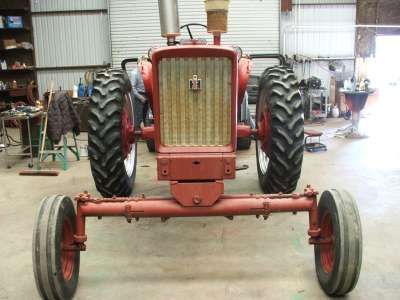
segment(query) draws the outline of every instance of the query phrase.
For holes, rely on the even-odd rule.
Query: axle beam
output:
[[[274,212],[286,212],[309,211],[312,209],[313,203],[312,199],[302,196],[295,198],[271,198],[262,195],[258,196],[245,195],[234,197],[223,195],[217,201],[214,205],[206,207],[189,206],[189,207],[180,205],[175,199],[150,199],[126,198],[106,199],[94,201],[86,201],[79,205],[83,216],[122,216],[134,218],[169,217],[194,217],[217,216],[259,215],[265,215]]]
[[[314,243],[319,240],[320,230],[318,222],[317,203],[316,197],[318,193],[308,186],[302,194],[275,194],[267,195],[263,194],[259,195],[254,194],[232,195],[221,195],[213,205],[209,206],[183,206],[178,201],[171,197],[166,198],[160,197],[145,197],[144,195],[137,197],[126,197],[96,198],[85,192],[75,197],[77,204],[77,216],[76,233],[74,236],[74,241],[78,249],[85,250],[86,248],[84,243],[87,239],[85,232],[85,217],[96,217],[100,218],[104,216],[110,217],[119,216],[125,217],[130,223],[132,219],[138,220],[141,218],[160,218],[164,221],[172,217],[192,217],[223,216],[231,219],[235,216],[248,215],[263,216],[266,220],[271,213],[293,212],[294,213],[303,211],[309,213],[309,221],[310,223],[308,233],[310,237],[310,243]]]

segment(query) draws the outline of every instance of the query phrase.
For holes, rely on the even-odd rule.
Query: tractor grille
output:
[[[159,72],[160,129],[161,133],[161,143],[166,146],[225,146],[230,144],[231,134],[231,61],[224,57],[186,57],[184,58],[162,58],[158,64]],[[201,89],[193,90],[189,81],[195,77]]]

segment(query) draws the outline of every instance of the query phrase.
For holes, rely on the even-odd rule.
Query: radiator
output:
[[[161,144],[172,147],[181,146],[197,146],[201,147],[220,146],[225,146],[231,143],[231,62],[229,58],[221,57],[182,57],[177,58],[162,58],[158,64]]]

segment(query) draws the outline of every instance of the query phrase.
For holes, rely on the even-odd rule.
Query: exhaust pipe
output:
[[[160,20],[161,36],[167,38],[167,45],[174,45],[176,37],[180,35],[179,17],[178,10],[178,5],[177,0],[158,0],[159,12]]]

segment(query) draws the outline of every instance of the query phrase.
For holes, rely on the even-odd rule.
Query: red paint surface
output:
[[[175,198],[177,202],[184,206],[194,206],[198,207],[203,206],[212,206],[215,202],[222,194],[224,190],[224,185],[222,181],[204,182],[182,182],[173,181],[171,184],[171,195]]]
[[[238,92],[238,109],[239,107],[243,101],[244,95],[245,94],[248,82],[251,72],[252,67],[252,63],[250,59],[246,58],[242,57],[244,58],[240,58],[238,66],[239,85]]]
[[[132,117],[129,111],[131,108],[127,105],[123,107],[121,115],[121,137],[122,149],[124,157],[125,159],[131,151],[132,146],[135,142],[134,126],[132,122]]]
[[[325,272],[328,273],[332,272],[334,264],[335,253],[334,248],[334,242],[320,245],[320,258],[322,267]],[[321,224],[321,239],[334,240],[334,233],[331,214],[326,211],[322,217]]]
[[[159,154],[157,157],[158,180],[189,181],[197,181],[229,179],[235,178],[235,153],[205,153],[193,154],[182,153],[178,154]]]
[[[62,238],[61,247],[61,265],[63,276],[66,281],[68,281],[71,279],[74,269],[74,259],[75,253],[76,252],[67,250],[63,247],[68,246],[72,246],[74,242],[72,225],[68,219],[64,219],[63,224]]]
[[[245,194],[243,195],[221,195],[214,205],[205,207],[192,206],[188,207],[183,206],[173,198],[152,197],[140,198],[141,197],[123,198],[95,199],[91,201],[82,202],[79,206],[83,216],[129,216],[133,218],[152,217],[182,217],[205,216],[225,216],[248,215],[267,215],[276,212],[310,211],[314,204],[313,198],[302,196],[294,198],[289,195],[285,195],[273,197],[267,197],[270,195],[257,195]]]
[[[263,216],[265,220],[271,213],[294,212],[304,211],[309,213],[309,227],[310,243],[314,243],[319,239],[321,230],[318,223],[317,192],[310,187],[305,188],[304,194],[283,194],[261,195],[250,194],[234,195],[218,195],[223,189],[223,182],[215,182],[204,182],[190,183],[172,182],[172,191],[180,201],[173,197],[147,197],[143,195],[139,197],[123,197],[101,198],[92,197],[87,193],[82,193],[75,197],[77,205],[76,233],[73,237],[75,244],[79,250],[86,250],[85,242],[87,238],[85,232],[85,217],[120,216],[125,217],[129,221],[142,218],[158,217],[163,220],[173,217],[228,216],[248,215]],[[202,198],[204,202],[199,202],[197,198]],[[206,190],[211,187],[212,193]],[[189,188],[191,192],[184,191]],[[178,191],[173,189],[178,186]],[[188,195],[192,197],[187,199]]]
[[[151,108],[153,108],[153,90],[152,71],[152,63],[146,60],[142,60],[139,65],[146,93],[149,99]]]

